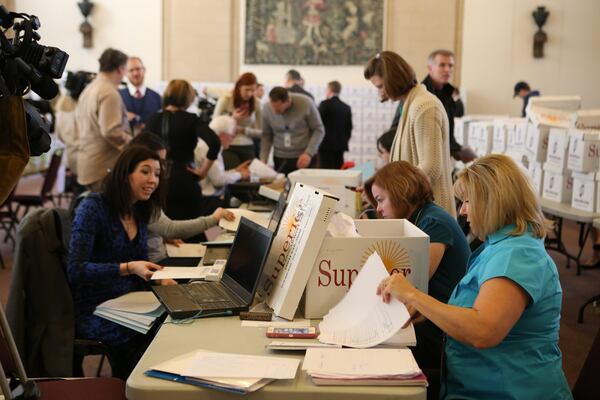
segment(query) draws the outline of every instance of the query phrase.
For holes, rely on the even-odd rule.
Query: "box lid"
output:
[[[585,130],[572,128],[568,130],[568,134],[572,137],[576,137],[580,140],[589,141],[599,141],[600,139],[600,130]]]
[[[579,129],[600,129],[600,109],[594,109],[592,110],[581,110],[576,113],[575,127]]]
[[[533,125],[537,127],[542,125],[568,128],[574,126],[574,122],[576,117],[572,111],[565,111],[537,106],[533,107],[528,106],[527,111],[527,117]]]
[[[316,185],[322,184],[327,185],[333,185],[338,184],[344,186],[359,186],[362,182],[362,172],[359,170],[344,170],[322,169],[309,169],[307,168],[294,171],[287,176],[293,184],[296,182],[301,182]]]
[[[554,109],[573,112],[579,110],[581,106],[581,96],[575,95],[571,95],[569,96],[542,96],[530,97],[528,103],[527,107],[526,112],[532,107],[541,107],[550,109]]]
[[[571,170],[567,169],[560,168],[559,166],[549,163],[544,163],[542,169],[545,171],[557,174],[561,174],[566,176],[571,174],[572,172]]]
[[[573,179],[575,179],[587,181],[592,181],[597,180],[597,172],[593,172],[583,173],[585,172],[572,171]]]

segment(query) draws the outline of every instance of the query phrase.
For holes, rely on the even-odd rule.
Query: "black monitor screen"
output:
[[[270,249],[271,242],[274,235],[272,231],[257,224],[242,216],[226,265],[225,275],[229,276],[250,294],[253,294]]]
[[[281,219],[286,207],[286,196],[283,192],[279,198],[275,208],[272,213],[268,228],[273,232],[276,233]]]

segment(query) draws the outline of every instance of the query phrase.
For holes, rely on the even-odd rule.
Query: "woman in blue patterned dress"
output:
[[[455,193],[464,201],[460,212],[467,217],[474,235],[484,242],[472,255],[468,264],[466,274],[453,291],[447,305],[417,290],[400,273],[383,280],[377,290],[386,303],[392,296],[415,309],[447,334],[447,342],[445,348],[445,372],[442,377],[441,399],[572,399],[562,368],[562,357],[558,345],[562,292],[556,267],[544,247],[545,226],[540,204],[528,179],[512,159],[503,155],[489,155],[478,160],[461,172],[455,185]]]
[[[126,379],[151,339],[150,335],[145,336],[125,327],[93,315],[96,306],[105,301],[133,291],[149,290],[148,281],[154,272],[162,267],[147,261],[147,225],[149,220],[160,212],[160,190],[161,164],[156,152],[137,146],[132,146],[124,151],[105,180],[103,193],[92,194],[81,202],[74,217],[67,270],[75,307],[76,337],[100,340],[109,347],[109,355],[114,376]]]

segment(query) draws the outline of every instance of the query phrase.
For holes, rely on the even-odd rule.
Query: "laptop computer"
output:
[[[202,265],[207,266],[213,265],[217,259],[227,259],[231,250],[232,245],[228,243],[218,242],[219,243],[204,242],[206,249],[204,256],[202,259]],[[275,233],[276,233],[282,216],[286,206],[287,192],[281,194],[271,214],[270,220],[268,225],[268,229]]]
[[[242,217],[225,268],[223,279],[219,282],[198,281],[186,284],[167,286],[152,286],[153,292],[173,319],[229,314],[237,314],[248,309],[253,300],[263,268],[267,258],[274,235],[272,231],[257,224],[246,218]]]

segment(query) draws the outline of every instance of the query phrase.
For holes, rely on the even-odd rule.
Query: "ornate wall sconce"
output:
[[[538,31],[534,34],[533,49],[533,58],[544,58],[544,45],[547,41],[547,35],[542,29],[550,13],[548,12],[544,6],[539,6],[532,14],[535,23],[538,27]]]
[[[84,17],[84,22],[81,24],[79,29],[83,36],[83,48],[92,48],[93,44],[92,41],[92,37],[93,29],[91,25],[88,21],[88,16],[90,15],[94,5],[95,4],[88,0],[83,0],[77,4],[81,12]]]

